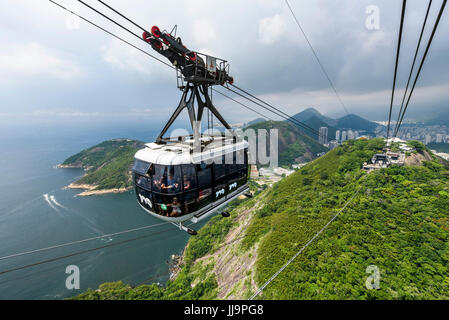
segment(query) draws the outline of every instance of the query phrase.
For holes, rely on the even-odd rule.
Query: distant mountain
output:
[[[253,129],[257,131],[259,129],[266,129],[267,131],[271,129],[278,129],[278,158],[280,166],[293,164],[297,162],[309,161],[315,158],[317,153],[324,152],[328,150],[328,149],[320,144],[314,139],[307,135],[297,127],[288,122],[278,121],[266,121],[264,122],[260,122],[250,126],[246,129]],[[269,143],[269,138],[267,138],[267,143]]]
[[[354,114],[350,114],[348,115],[343,117],[339,119],[337,119],[337,122],[335,126],[338,128],[343,128],[357,130],[363,130],[372,134],[379,125],[376,123],[372,122]]]
[[[258,118],[256,119],[251,121],[246,124],[246,127],[250,126],[257,123],[263,122],[267,121],[266,120],[262,118]]]
[[[319,119],[323,122],[330,126],[334,126],[336,122],[337,121],[333,119],[325,116],[320,113],[320,112],[313,108],[308,108],[301,112],[296,114],[291,117],[301,122],[306,122],[315,117]]]
[[[323,120],[323,117],[318,117],[314,116],[309,119],[303,123],[319,132],[319,127],[327,127],[328,129],[328,139],[331,140],[335,139],[337,129],[329,124]],[[317,140],[318,140],[318,136],[310,131],[311,130],[305,130],[304,128],[304,132],[311,137]]]
[[[328,127],[328,134],[329,140],[335,139],[335,134],[338,129],[350,129],[355,130],[362,131],[369,134],[374,134],[375,130],[379,125],[354,114],[350,114],[346,116],[342,117],[338,119],[334,119],[324,116],[320,112],[313,108],[309,108],[291,117],[309,126],[315,130],[318,131],[320,127]],[[316,139],[316,134],[314,137],[313,133],[303,131],[310,136]]]

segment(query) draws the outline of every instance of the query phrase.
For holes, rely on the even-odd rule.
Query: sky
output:
[[[162,125],[176,108],[181,94],[176,85],[176,76],[173,70],[84,22],[77,19],[46,0],[2,0],[0,4],[0,124],[33,122],[52,123],[79,121],[155,123]],[[109,4],[148,29],[155,25],[168,30],[177,25],[178,34],[189,49],[207,53],[227,60],[236,85],[253,93],[292,115],[311,106],[331,117],[345,116],[346,112],[331,88],[294,20],[284,0],[239,0],[215,1],[200,0],[130,1],[104,0]],[[308,1],[290,0],[290,4],[348,111],[373,120],[386,120],[390,101],[402,0],[322,0]],[[418,119],[448,107],[449,95],[449,15],[446,8],[430,50],[406,117]],[[409,0],[407,6],[398,74],[395,109],[401,101],[428,1]],[[149,46],[73,0],[55,0],[151,53],[157,55]],[[216,94],[213,102],[230,123],[250,121],[259,116]],[[94,0],[84,0],[89,4],[101,10],[140,35],[140,31]],[[423,43],[426,44],[442,1],[435,0],[432,7]]]

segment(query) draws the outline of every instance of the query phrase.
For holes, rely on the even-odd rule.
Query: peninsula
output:
[[[81,168],[85,170],[85,174],[79,179],[70,184],[65,188],[85,190],[77,196],[87,196],[126,192],[132,188],[132,179],[131,170],[134,154],[140,149],[144,147],[144,143],[139,141],[127,139],[113,139],[101,143],[72,156],[65,160],[62,164],[58,165],[58,168],[68,169],[73,168]]]

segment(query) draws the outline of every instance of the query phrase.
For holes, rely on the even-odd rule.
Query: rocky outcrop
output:
[[[409,155],[405,157],[405,165],[408,166],[418,166],[422,165],[422,162],[425,161],[430,161],[432,160],[432,156],[426,151],[421,152],[423,153],[412,153]]]
[[[226,237],[224,242],[217,251],[213,253],[200,258],[195,261],[195,264],[214,265],[210,272],[214,272],[217,280],[218,286],[217,299],[239,300],[248,298],[249,293],[254,292],[257,288],[254,278],[255,274],[255,265],[257,257],[258,244],[247,250],[242,250],[241,245],[245,235],[246,230],[250,223],[256,211],[262,205],[258,201],[255,205],[248,208],[243,207],[238,213],[237,217],[235,218],[236,226],[230,230]]]

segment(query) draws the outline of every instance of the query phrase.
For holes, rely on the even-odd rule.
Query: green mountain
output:
[[[350,114],[340,118],[334,119],[324,116],[320,112],[313,108],[309,108],[291,117],[308,125],[309,126],[318,131],[320,127],[328,127],[328,134],[329,140],[335,139],[335,134],[338,129],[350,129],[354,130],[363,131],[369,134],[373,134],[375,130],[379,125],[354,114]],[[306,134],[310,135],[309,133]]]
[[[292,257],[297,253],[339,212],[338,217],[267,286],[259,298],[268,299],[449,299],[449,213],[447,209],[449,198],[449,164],[428,154],[428,150],[421,144],[411,156],[420,160],[420,165],[399,167],[394,166],[367,174],[359,168],[385,145],[382,139],[347,141],[347,142],[265,190],[256,192],[252,199],[234,201],[230,208],[231,218],[214,217],[190,239],[183,256],[183,261],[175,278],[161,288],[155,284],[132,287],[121,282],[102,284],[99,290],[89,290],[75,299],[247,299]],[[369,290],[373,277],[373,269],[378,271],[378,288]]]
[[[317,153],[324,152],[328,150],[327,148],[321,145],[315,140],[305,134],[305,130],[303,131],[296,126],[290,124],[290,123],[282,121],[277,122],[275,121],[267,121],[263,122],[259,122],[249,126],[245,129],[252,129],[256,130],[263,129],[267,130],[267,147],[269,150],[269,129],[278,129],[278,155],[279,166],[288,166],[296,162],[303,161],[309,161],[315,158]]]
[[[267,121],[263,118],[257,118],[247,123],[246,126],[247,127],[252,125],[255,124],[262,122],[263,122]]]
[[[74,183],[76,185],[89,185],[96,186],[95,190],[103,190],[121,188],[127,188],[132,187],[130,170],[133,164],[133,158],[136,151],[144,147],[143,142],[126,139],[115,139],[103,142],[68,158],[59,166],[62,168],[82,168],[86,171],[85,175]]]
[[[330,118],[323,115],[317,110],[313,108],[308,108],[298,113],[291,117],[293,118],[304,123],[308,121],[312,118],[317,118],[327,125],[328,126],[333,126],[336,124],[336,120]]]
[[[337,122],[335,126],[338,128],[349,128],[355,130],[361,130],[365,131],[369,133],[374,133],[376,128],[379,126],[377,123],[372,122],[354,114],[350,114],[341,118],[337,119]]]
[[[320,127],[327,127],[328,129],[328,140],[334,140],[336,136],[336,131],[338,130],[334,127],[323,121],[321,117],[317,117],[313,116],[306,121],[304,123],[310,127],[315,129],[318,132]],[[316,139],[318,139],[317,135],[309,132],[308,130],[307,132],[310,136]]]

